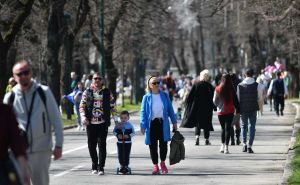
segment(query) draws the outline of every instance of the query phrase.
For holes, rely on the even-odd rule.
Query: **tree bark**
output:
[[[64,36],[66,32],[66,26],[64,18],[64,6],[66,2],[66,0],[54,0],[51,11],[50,17],[48,23],[48,42],[47,47],[48,51],[47,62],[47,70],[48,74],[47,79],[47,83],[52,91],[56,100],[58,105],[60,105],[60,74],[59,53],[60,49]]]
[[[4,33],[4,37],[0,32],[0,76],[1,74],[0,83],[0,102],[2,102],[7,84],[9,76],[7,74],[7,60],[8,52],[10,48],[13,41],[14,41],[17,34],[20,30],[23,24],[26,19],[30,14],[34,0],[27,0],[27,2],[23,4],[22,5],[20,9],[21,10],[19,14],[15,16],[14,20],[13,20],[11,25],[9,25],[8,31]]]

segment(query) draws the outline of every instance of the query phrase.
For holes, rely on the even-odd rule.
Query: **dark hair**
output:
[[[247,77],[251,77],[255,74],[254,73],[253,69],[249,68],[247,68],[245,73]]]
[[[276,73],[277,77],[280,77],[281,76],[281,72],[279,71]]]
[[[232,98],[233,86],[231,78],[232,77],[228,74],[223,74],[221,79],[220,88],[220,96],[221,100],[223,100],[225,102],[229,102],[231,99]]]
[[[126,109],[125,111],[123,111],[119,114],[122,115],[127,115],[129,118],[129,113]]]
[[[93,79],[93,75],[91,74],[89,74],[88,77],[89,80],[92,80]]]

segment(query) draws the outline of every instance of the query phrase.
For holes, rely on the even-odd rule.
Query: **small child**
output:
[[[121,122],[116,125],[113,131],[114,134],[117,138],[118,139],[117,143],[118,151],[118,157],[120,165],[119,171],[124,174],[131,173],[130,170],[129,166],[128,168],[129,163],[131,147],[132,143],[131,138],[135,135],[135,131],[133,125],[128,121],[129,119],[129,112],[127,111],[122,111],[120,115],[120,118]]]

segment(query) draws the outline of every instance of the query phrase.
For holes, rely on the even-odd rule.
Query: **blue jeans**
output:
[[[246,144],[247,142],[248,123],[248,119],[249,120],[250,126],[250,134],[249,132],[250,137],[249,142],[249,146],[252,146],[255,137],[256,127],[257,114],[255,110],[254,112],[250,112],[241,114],[242,126],[241,125],[242,129],[243,143]]]
[[[79,109],[79,104],[75,104],[74,106],[74,110],[76,114],[77,118],[77,122],[78,126],[82,126],[80,114]]]

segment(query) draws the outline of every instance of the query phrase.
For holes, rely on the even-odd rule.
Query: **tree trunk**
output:
[[[183,35],[183,31],[180,31],[180,55],[179,53],[180,58],[180,62],[182,67],[183,73],[184,74],[188,74],[189,70],[188,71],[188,67],[186,63],[185,56],[185,47]]]
[[[47,44],[48,49],[47,70],[48,74],[47,79],[47,83],[52,91],[56,100],[58,105],[60,105],[60,72],[59,57],[59,53],[63,37],[64,37],[66,27],[64,19],[64,6],[66,2],[66,0],[55,0],[53,3],[52,7],[52,11],[48,24],[48,46]]]
[[[9,76],[7,74],[7,60],[8,52],[17,34],[21,28],[23,24],[26,19],[30,14],[34,0],[28,0],[18,9],[20,10],[18,14],[13,18],[12,24],[8,26],[8,30],[7,32],[1,31],[0,34],[0,77],[1,75],[0,82],[0,102],[2,102],[5,92],[8,81]]]
[[[191,35],[191,39],[190,41],[192,50],[193,58],[194,58],[195,70],[196,75],[199,75],[201,70],[200,62],[202,62],[199,59],[199,42],[196,38],[195,40],[192,32]]]
[[[7,67],[7,55],[9,47],[6,43],[0,43],[0,75],[1,76],[0,81],[0,101],[1,103],[3,99],[5,94],[6,87],[8,82]]]
[[[200,25],[199,26],[199,35],[200,33],[199,37],[201,45],[200,46],[201,57],[202,67],[201,65],[202,69],[205,69],[205,51],[204,40],[203,29],[202,20],[200,17],[198,20]],[[198,72],[197,74],[199,74]]]
[[[63,94],[67,95],[67,94],[71,93],[72,90],[70,86],[71,82],[70,73],[71,75],[73,60],[73,54],[74,38],[73,34],[67,34],[64,40],[65,55],[64,72],[62,79],[63,77]],[[66,100],[65,107],[66,112],[67,116],[67,119],[71,119],[72,111],[72,104],[67,101]]]

